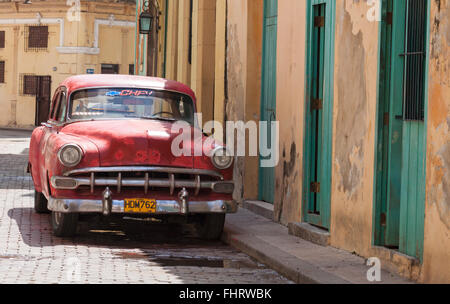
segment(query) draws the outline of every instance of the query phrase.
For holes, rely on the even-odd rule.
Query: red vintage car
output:
[[[34,131],[31,138],[28,169],[32,176],[35,188],[35,209],[37,213],[51,212],[53,232],[57,236],[70,236],[75,234],[79,218],[95,218],[88,215],[153,217],[165,220],[179,218],[193,223],[202,239],[215,239],[221,235],[226,214],[237,212],[237,203],[231,198],[234,188],[232,167],[233,159],[222,144],[213,141],[209,148],[200,147],[204,153],[185,153],[175,157],[171,143],[183,132],[172,127],[182,121],[193,134],[188,139],[191,152],[203,145],[207,138],[200,130],[195,119],[196,107],[195,96],[192,90],[181,83],[158,78],[117,75],[81,75],[68,78],[56,90],[51,105],[49,120]],[[200,141],[193,137],[200,132]]]

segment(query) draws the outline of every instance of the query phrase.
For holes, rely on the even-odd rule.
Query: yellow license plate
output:
[[[125,199],[124,210],[125,213],[156,213],[157,203],[155,199]]]

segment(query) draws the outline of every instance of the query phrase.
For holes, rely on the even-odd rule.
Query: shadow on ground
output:
[[[53,246],[59,243],[65,243],[70,242],[80,245],[92,245],[100,247],[115,247],[130,248],[160,245],[168,246],[172,245],[177,246],[183,245],[184,248],[195,247],[208,247],[227,246],[219,241],[205,241],[198,238],[190,225],[170,224],[149,221],[145,220],[123,219],[115,218],[109,220],[105,219],[93,222],[79,221],[77,236],[70,238],[56,238],[52,234],[49,214],[38,214],[31,208],[14,208],[7,211],[8,216],[17,223],[23,241],[29,246],[36,247]],[[38,234],[40,234],[40,237],[32,237]]]

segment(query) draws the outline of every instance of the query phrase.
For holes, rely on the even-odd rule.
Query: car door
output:
[[[57,121],[55,121],[55,116],[60,103],[61,90],[62,89],[58,88],[55,93],[51,103],[48,120],[44,123],[42,123],[43,133],[42,139],[39,144],[39,150],[40,154],[38,167],[39,165],[40,178],[42,189],[42,193],[48,197],[50,194],[49,188],[48,173],[48,169],[46,165],[47,160],[52,159],[54,156],[49,155],[47,149],[48,146],[53,134],[55,134]]]

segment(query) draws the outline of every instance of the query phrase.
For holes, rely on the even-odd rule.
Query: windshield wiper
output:
[[[155,120],[166,121],[171,122],[175,122],[179,120],[172,118],[166,118],[154,116],[141,116],[139,117],[140,119]]]

